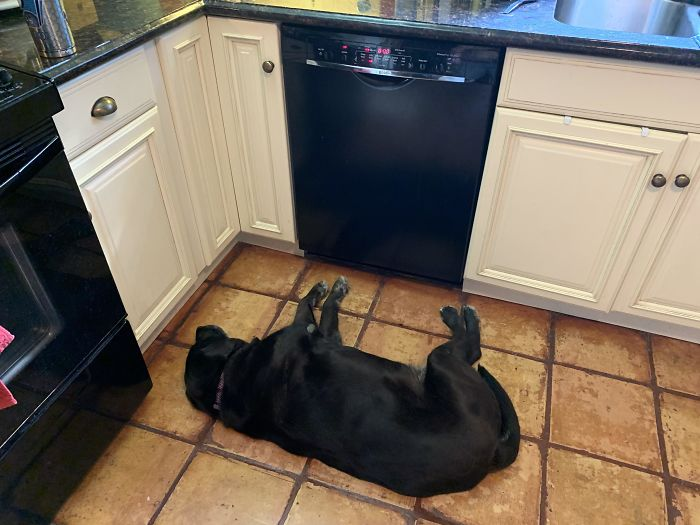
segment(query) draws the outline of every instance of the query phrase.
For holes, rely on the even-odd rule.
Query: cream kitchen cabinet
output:
[[[75,145],[72,151],[79,152],[71,158],[71,166],[93,220],[94,226],[127,311],[129,321],[140,344],[146,344],[177,306],[195,286],[198,275],[205,265],[200,244],[192,218],[193,214],[181,165],[154,45],[148,44],[60,87],[66,108],[57,121],[59,132]],[[100,117],[89,116],[97,95],[114,97],[116,112]]]
[[[481,189],[467,264],[466,279],[496,283],[501,286],[605,311],[610,309],[635,252],[638,242],[663,194],[663,188],[656,188],[650,184],[655,173],[669,174],[686,139],[683,134],[653,131],[643,137],[639,128],[555,116],[502,108],[497,108]]]
[[[660,321],[669,321],[700,329],[700,236],[698,232],[700,221],[700,135],[691,134],[675,169],[669,172],[662,199],[651,223],[643,238],[634,260],[613,306],[613,310]]]
[[[230,19],[208,18],[212,50],[225,133],[242,232],[289,242],[295,241],[290,167],[281,65],[279,33],[276,24]]]
[[[190,195],[194,204],[194,213],[206,264],[210,264],[227,248],[240,229],[236,197],[224,130],[224,126],[217,88],[207,21],[202,17],[177,28],[156,39],[156,43],[175,126],[180,154],[182,158]]]
[[[465,271],[464,290],[489,296],[694,341],[700,342],[700,247],[695,230],[700,217],[700,201],[697,178],[700,170],[700,137],[694,134],[700,127],[700,111],[677,94],[700,89],[700,71],[689,68],[509,48],[506,58]]]

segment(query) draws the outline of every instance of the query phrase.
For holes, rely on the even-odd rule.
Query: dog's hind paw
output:
[[[458,311],[452,306],[447,305],[440,308],[440,314],[444,324],[448,326],[453,332],[463,330],[463,327],[459,324],[463,322]]]

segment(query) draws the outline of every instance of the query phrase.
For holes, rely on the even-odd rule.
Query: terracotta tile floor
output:
[[[621,524],[700,524],[700,346],[473,295],[469,297],[458,290],[336,267],[256,247],[237,245],[175,317],[146,354],[155,386],[139,410],[54,519],[58,525],[89,523],[362,525]],[[299,297],[319,279],[333,280],[340,272],[348,276],[352,290],[343,304],[340,326],[345,343],[396,360],[420,366],[431,349],[442,342],[447,333],[437,311],[444,304],[474,304],[482,320],[483,362],[509,392],[518,411],[524,436],[518,460],[509,469],[490,475],[473,491],[417,500],[351,477],[319,462],[295,456],[267,442],[254,440],[228,429],[192,408],[184,397],[182,377],[187,347],[198,324],[218,324],[239,338],[259,337],[290,322]],[[46,468],[28,476],[49,476],[56,463],[47,458]],[[94,418],[105,418],[86,411],[85,425],[105,425]],[[21,510],[23,495],[15,502]]]

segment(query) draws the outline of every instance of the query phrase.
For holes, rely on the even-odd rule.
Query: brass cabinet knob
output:
[[[651,183],[653,187],[660,188],[666,185],[667,180],[665,176],[661,174],[656,174],[652,177],[651,182]]]
[[[115,99],[108,96],[104,96],[97,99],[93,105],[91,111],[91,116],[97,118],[103,117],[114,113],[117,109],[117,105]]]
[[[690,179],[687,175],[683,174],[677,175],[674,182],[676,186],[680,188],[684,188],[688,186],[690,183]]]
[[[263,62],[262,67],[263,71],[266,73],[270,73],[274,70],[275,66],[275,65],[272,61],[268,60],[267,60]]]

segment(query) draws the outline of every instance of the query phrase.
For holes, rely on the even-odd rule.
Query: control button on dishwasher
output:
[[[4,88],[12,86],[13,81],[13,77],[11,73],[6,69],[0,67],[0,88]]]

